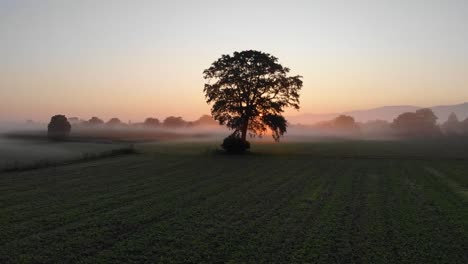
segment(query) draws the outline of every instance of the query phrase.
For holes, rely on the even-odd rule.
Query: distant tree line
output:
[[[88,120],[83,120],[76,117],[71,117],[67,120],[73,125],[77,127],[96,127],[119,128],[130,128],[134,127],[147,128],[182,128],[186,127],[209,126],[217,126],[219,125],[211,116],[207,115],[202,115],[200,118],[194,121],[185,121],[182,117],[170,116],[161,121],[157,118],[151,117],[146,118],[143,122],[133,123],[130,122],[126,123],[122,122],[120,119],[115,117],[110,119],[106,122],[98,117],[93,117]]]
[[[147,118],[141,123],[123,123],[120,119],[115,117],[110,119],[106,122],[98,117],[92,117],[88,120],[83,120],[77,117],[72,117],[68,118],[64,115],[59,114],[52,117],[48,125],[48,138],[55,140],[62,140],[67,138],[71,131],[72,126],[76,128],[109,128],[113,129],[126,128],[169,128],[173,129],[190,127],[213,126],[220,126],[210,115],[204,115],[194,121],[186,121],[181,117],[170,116],[166,118],[161,122],[156,118],[151,117]]]
[[[431,109],[420,109],[414,112],[406,112],[401,114],[391,122],[383,120],[374,120],[363,123],[356,122],[352,116],[345,115],[341,115],[332,120],[317,123],[313,127],[318,130],[325,131],[331,131],[339,133],[354,134],[365,134],[384,135],[402,137],[422,137],[453,136],[468,136],[468,118],[460,121],[455,113],[451,113],[447,120],[441,124],[437,124],[437,117]]]
[[[356,121],[352,116],[346,115],[341,115],[331,120],[317,123],[310,128],[320,131],[332,131],[336,133],[351,135],[361,135],[359,134],[382,136],[413,137],[460,136],[468,136],[468,117],[461,122],[455,113],[451,113],[446,121],[441,124],[437,124],[437,117],[431,109],[420,109],[414,112],[406,112],[401,114],[391,122],[383,120],[374,120],[362,123]],[[118,118],[111,118],[106,122],[98,117],[93,117],[88,120],[83,120],[79,118],[75,117],[66,118],[65,115],[56,115],[52,117],[48,127],[48,137],[54,140],[58,140],[65,139],[70,133],[72,126],[76,128],[108,128],[112,129],[127,128],[165,128],[172,129],[196,127],[211,126],[219,126],[218,122],[208,115],[204,115],[194,121],[186,121],[182,117],[170,116],[161,121],[153,117],[149,117],[140,123],[124,123]],[[230,144],[233,139],[229,140],[225,144]]]

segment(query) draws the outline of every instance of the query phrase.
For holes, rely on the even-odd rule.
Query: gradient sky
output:
[[[274,55],[295,74],[303,75],[304,86],[301,95],[301,113],[325,113],[367,108],[384,105],[407,104],[422,106],[468,102],[468,0],[360,1],[293,1],[238,1],[207,0],[203,1],[92,1],[0,0],[0,120],[46,120],[52,115],[58,113],[89,119],[93,114],[105,119],[116,116],[124,120],[139,121],[149,116],[163,118],[169,115],[181,115],[190,120],[210,111],[204,99],[202,71],[221,55],[248,49],[260,50]],[[286,114],[298,114],[294,110]]]

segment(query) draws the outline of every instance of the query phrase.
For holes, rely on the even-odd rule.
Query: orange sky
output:
[[[468,102],[468,34],[465,29],[467,5],[460,1],[429,1],[409,3],[402,1],[357,1],[352,5],[337,1],[294,1],[287,5],[280,1],[259,1],[206,1],[194,5],[192,1],[142,1],[132,5],[127,1],[100,2],[82,1],[65,3],[52,1],[24,2],[8,2],[0,4],[0,32],[4,37],[0,46],[0,120],[48,120],[51,115],[60,113],[85,119],[96,116],[106,119],[118,117],[125,121],[140,121],[150,116],[162,119],[170,115],[183,116],[190,121],[210,111],[204,100],[202,71],[221,55],[248,49],[256,49],[273,54],[295,74],[303,75],[304,86],[301,95],[301,113],[328,113],[390,105],[408,104],[422,106]],[[243,14],[241,22],[235,14]],[[296,111],[286,111],[295,116]]]

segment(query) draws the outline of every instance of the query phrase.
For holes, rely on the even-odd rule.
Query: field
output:
[[[174,143],[142,144],[137,146],[138,154],[115,157],[61,166],[0,174],[0,263],[62,263],[221,262],[288,263],[297,262],[320,263],[468,263],[468,143],[464,141],[429,142],[425,141],[330,141],[305,143],[255,144],[251,155],[239,156],[222,155],[216,151],[217,143]]]
[[[90,158],[97,155],[103,155],[111,152],[117,150],[128,148],[129,143],[108,143],[86,142],[52,142],[45,140],[28,140],[0,138],[0,171],[7,170],[13,170],[31,167],[42,167],[51,164],[83,159]]]

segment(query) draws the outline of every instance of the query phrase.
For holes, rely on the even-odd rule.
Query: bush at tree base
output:
[[[226,152],[231,153],[238,154],[243,153],[249,149],[250,149],[250,144],[248,141],[244,140],[238,136],[234,135],[230,135],[224,139],[223,143],[221,146]]]

